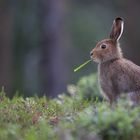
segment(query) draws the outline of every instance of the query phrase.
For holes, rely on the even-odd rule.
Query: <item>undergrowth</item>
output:
[[[140,107],[133,107],[125,98],[120,99],[117,103],[112,106],[100,96],[97,86],[97,79],[96,75],[91,75],[80,79],[77,85],[69,85],[68,88],[67,94],[60,94],[57,98],[53,99],[49,99],[46,97],[38,98],[37,96],[28,98],[24,98],[20,96],[15,96],[11,99],[6,97],[6,93],[2,90],[0,94],[0,140],[56,140],[119,140],[140,140]]]

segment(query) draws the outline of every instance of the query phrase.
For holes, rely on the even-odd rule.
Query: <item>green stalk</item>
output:
[[[93,60],[91,59],[82,64],[78,67],[74,69],[74,72],[76,72],[86,65]]]

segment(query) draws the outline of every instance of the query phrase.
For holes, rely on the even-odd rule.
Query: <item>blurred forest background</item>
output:
[[[9,96],[12,96],[13,91],[18,91],[26,96],[30,96],[36,93],[40,95],[47,94],[45,95],[53,97],[65,91],[68,83],[75,83],[80,77],[97,71],[97,64],[90,64],[85,68],[76,73],[72,72],[75,67],[89,59],[89,53],[95,45],[97,41],[108,37],[111,26],[113,21],[116,16],[120,16],[124,18],[125,22],[125,28],[121,43],[124,52],[124,56],[130,59],[139,65],[140,65],[140,38],[139,40],[140,32],[139,28],[140,22],[140,1],[136,0],[131,1],[123,0],[120,1],[116,0],[109,1],[101,0],[0,0],[0,87],[4,86],[5,89]]]

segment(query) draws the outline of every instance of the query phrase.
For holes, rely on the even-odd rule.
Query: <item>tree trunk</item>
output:
[[[6,5],[7,4],[3,2],[2,4],[1,2],[0,13],[0,89],[2,86],[4,87],[6,92],[8,92],[8,95],[10,91],[11,92],[12,85],[11,81],[12,77],[12,48],[11,43],[12,45],[11,41],[12,31],[12,16],[10,8]]]
[[[139,15],[140,11],[139,4],[140,6],[140,2],[136,0],[132,1],[128,1],[126,4],[126,7],[124,7],[125,11],[124,9],[126,21],[125,25],[126,41],[127,45],[126,46],[126,50],[128,54],[129,58],[130,59],[139,65],[140,65],[140,54],[139,56],[140,48],[140,43],[139,39],[140,33],[139,27],[140,23]]]
[[[42,26],[41,35],[41,51],[42,55],[41,63],[40,68],[41,66],[42,84],[42,91],[44,95],[44,92],[47,96],[54,97],[65,90],[66,84],[66,72],[65,57],[66,43],[67,37],[66,39],[65,27],[64,23],[65,9],[64,0],[51,0],[45,1],[47,0],[41,0],[41,28]]]

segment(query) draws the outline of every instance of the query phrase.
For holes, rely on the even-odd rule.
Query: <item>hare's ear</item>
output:
[[[124,22],[122,18],[118,17],[114,20],[112,27],[110,35],[110,39],[113,39],[114,41],[118,41],[120,38],[123,32],[124,24]]]

